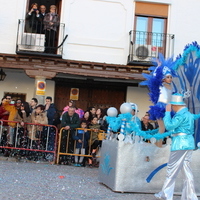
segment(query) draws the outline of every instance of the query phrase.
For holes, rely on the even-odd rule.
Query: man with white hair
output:
[[[62,152],[66,152],[67,141],[67,137],[69,133],[68,142],[68,146],[67,153],[73,153],[74,149],[74,142],[71,136],[75,134],[75,129],[80,127],[80,121],[79,116],[76,112],[75,114],[75,107],[71,106],[70,108],[69,106],[68,112],[65,112],[62,117],[61,126],[64,129],[62,134],[61,143],[61,147],[60,151]]]

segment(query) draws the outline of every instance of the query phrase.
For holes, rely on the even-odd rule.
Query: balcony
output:
[[[173,56],[174,50],[174,35],[172,34],[155,33],[131,30],[129,33],[130,39],[129,52],[128,61],[128,65],[151,65],[151,62],[153,58],[157,58],[159,53],[162,53],[166,59],[172,56]]]
[[[63,44],[67,38],[67,34],[65,37],[64,32],[65,25],[61,22],[58,27],[56,32],[46,31],[43,30],[43,24],[41,23],[36,22],[35,27],[37,27],[37,30],[31,31],[33,30],[26,31],[26,27],[25,20],[23,19],[19,19],[16,46],[16,54],[35,55],[47,56],[56,57],[62,57],[63,51]]]

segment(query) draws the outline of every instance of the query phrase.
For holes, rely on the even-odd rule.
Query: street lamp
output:
[[[0,81],[4,81],[4,80],[6,76],[5,72],[1,69],[0,72]]]

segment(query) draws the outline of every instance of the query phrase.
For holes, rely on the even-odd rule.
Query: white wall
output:
[[[131,102],[137,104],[139,110],[138,115],[139,118],[141,119],[149,109],[149,106],[152,105],[150,101],[149,100],[148,92],[147,88],[141,87],[128,87],[127,90],[126,102]]]
[[[134,5],[133,0],[67,0],[62,2],[62,6],[61,23],[64,23],[66,28],[65,33],[69,35],[64,45],[63,58],[65,59],[87,61],[101,62],[121,64],[126,64],[129,50],[129,32],[133,27],[133,15]],[[26,11],[27,0],[8,0],[10,1],[5,1],[1,4],[0,21],[1,32],[0,33],[0,42],[1,46],[0,53],[8,53],[15,54],[18,19],[24,19]],[[8,15],[8,10],[9,12],[9,18]]]
[[[0,0],[1,4],[0,21],[0,29],[1,27],[0,34],[0,53],[2,53],[15,54],[16,42],[17,36],[18,20],[20,19],[24,19],[25,15],[26,5],[27,0],[12,0],[6,1]]]
[[[129,31],[133,29],[134,19],[134,7],[136,1],[132,0],[67,0],[62,1],[61,22],[65,24],[65,34],[69,35],[64,45],[63,58],[71,60],[91,61],[104,63],[122,64],[126,64],[129,51]],[[174,55],[175,57],[182,52],[186,44],[196,40],[200,44],[199,34],[200,30],[199,21],[200,23],[200,11],[199,13],[200,4],[200,0],[182,0],[181,2],[176,0],[138,0],[141,2],[165,3],[169,4],[168,33],[175,34],[175,48]],[[18,19],[24,19],[28,0],[10,0],[5,1],[1,0],[0,25],[1,29],[0,34],[0,53],[15,54]]]
[[[64,46],[64,54],[63,58],[67,59],[89,61],[112,63],[122,64],[126,64],[127,60],[129,44],[129,32],[132,28],[133,20],[133,0],[127,0],[125,1],[121,0],[71,0],[67,1],[63,1],[62,12],[63,13],[62,20],[66,25],[66,31],[68,35],[67,41]]]
[[[200,36],[199,38],[200,30],[200,25],[199,27],[200,21],[200,14],[199,10],[200,6],[200,1],[198,0],[183,0],[181,1],[173,0],[173,4],[170,9],[170,11],[171,17],[169,23],[170,23],[169,32],[175,34],[175,51],[174,55],[177,56],[178,54],[182,54],[184,48],[188,43],[192,43],[193,41],[197,41],[200,45]]]
[[[30,102],[29,101],[35,96],[35,79],[33,78],[28,77],[24,72],[15,72],[4,70],[4,71],[7,75],[4,81],[0,81],[0,97],[1,99],[4,95],[4,92],[17,93],[25,93],[26,95],[26,101]],[[54,100],[54,94],[55,82],[50,80],[46,80],[46,87],[45,96],[51,96]]]

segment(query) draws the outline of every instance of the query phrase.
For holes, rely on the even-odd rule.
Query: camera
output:
[[[32,10],[37,11],[37,9],[34,9]]]

